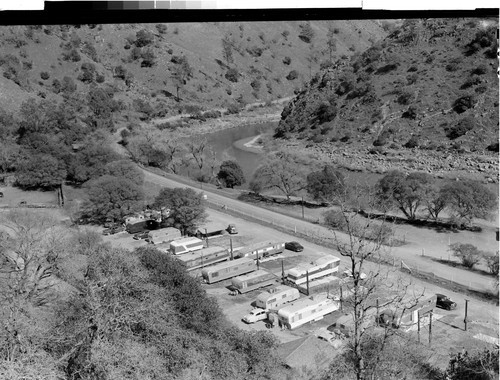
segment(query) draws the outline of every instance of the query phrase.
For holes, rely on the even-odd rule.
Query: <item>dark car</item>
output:
[[[103,235],[107,235],[116,234],[116,233],[124,231],[126,229],[122,226],[112,226],[114,227],[107,228],[102,231]]]
[[[445,295],[441,294],[436,294],[437,299],[436,302],[436,306],[443,309],[447,310],[451,310],[456,309],[457,305],[456,302],[453,301]]]
[[[295,241],[291,241],[293,242],[286,242],[285,245],[285,249],[287,249],[295,252],[299,252],[303,251],[304,247],[299,243]]]
[[[149,232],[145,231],[147,232],[137,233],[133,236],[134,241],[135,240],[147,239],[149,235]]]

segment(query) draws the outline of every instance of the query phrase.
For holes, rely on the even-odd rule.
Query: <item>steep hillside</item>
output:
[[[496,181],[498,176],[497,156],[492,152],[498,152],[498,85],[496,53],[498,45],[496,34],[498,20],[458,19],[429,19],[406,21],[386,38],[361,54],[357,54],[349,60],[339,60],[333,66],[320,71],[300,94],[285,107],[275,136],[294,140],[293,145],[306,146],[327,153],[331,158],[358,168],[366,166],[375,171],[398,167],[408,170],[425,170],[431,172],[459,171],[463,173],[484,173],[489,182]]]
[[[137,104],[132,105],[133,99],[141,99],[153,108],[149,116],[178,112],[181,107],[191,104],[207,107],[226,106],[237,101],[244,103],[270,100],[289,95],[301,88],[330,56],[350,56],[356,51],[362,51],[387,34],[378,22],[370,21],[276,22],[106,25],[17,26],[0,28],[0,70],[3,75],[0,93],[0,107],[15,112],[24,98],[33,97],[61,100],[60,91],[64,76],[70,78],[77,84],[77,92],[86,93],[92,84],[113,86],[116,99],[122,99],[130,109],[141,109]],[[327,40],[334,41],[328,46]]]

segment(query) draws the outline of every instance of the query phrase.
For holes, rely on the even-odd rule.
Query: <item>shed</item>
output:
[[[182,237],[180,230],[172,227],[167,228],[163,228],[158,230],[150,231],[148,234],[148,241],[153,244],[159,244],[169,242]]]
[[[196,235],[199,238],[206,238],[214,236],[222,235],[224,232],[227,226],[224,225],[220,223],[210,221],[205,224],[197,228]]]
[[[296,340],[281,344],[278,348],[278,354],[288,368],[294,369],[302,373],[312,370],[316,372],[327,369],[332,360],[338,352],[328,343],[314,336],[310,335]]]

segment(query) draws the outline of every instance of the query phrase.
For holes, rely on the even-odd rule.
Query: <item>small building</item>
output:
[[[214,222],[207,222],[207,223],[203,225],[198,227],[195,234],[198,238],[202,239],[220,235],[224,234],[224,232],[227,226],[220,223]]]
[[[281,344],[278,348],[278,354],[285,364],[285,367],[297,371],[297,378],[303,378],[299,375],[304,375],[313,371],[317,373],[323,370],[327,370],[332,360],[339,352],[332,345],[314,336],[310,335],[305,337]]]

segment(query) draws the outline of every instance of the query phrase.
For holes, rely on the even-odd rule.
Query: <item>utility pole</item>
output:
[[[302,197],[301,207],[302,205],[302,219],[304,219],[304,199],[302,195],[301,199]]]
[[[340,285],[340,310],[343,311],[343,296],[342,285]]]
[[[417,325],[418,331],[417,329],[418,333],[417,333],[418,335],[418,343],[420,343],[420,332],[421,328],[420,321],[420,313],[418,313],[418,318]]]
[[[207,248],[209,247],[209,243],[208,238],[207,228],[205,228],[205,233]]]
[[[309,274],[307,270],[306,273],[306,278],[307,292],[307,296],[309,296]]]
[[[230,259],[232,260],[234,259],[233,254],[232,238],[230,236]]]
[[[257,253],[257,269],[259,270],[260,269],[259,256],[258,251]]]
[[[431,309],[429,316],[430,316],[429,323],[429,346],[431,345],[432,341],[432,317],[433,313]]]
[[[467,331],[467,326],[468,320],[467,315],[468,317],[468,304],[469,300],[467,299],[465,299],[465,314],[464,321],[465,327],[465,331]]]
[[[285,282],[284,264],[284,260],[282,258],[281,262],[282,272],[282,284],[286,283]]]

